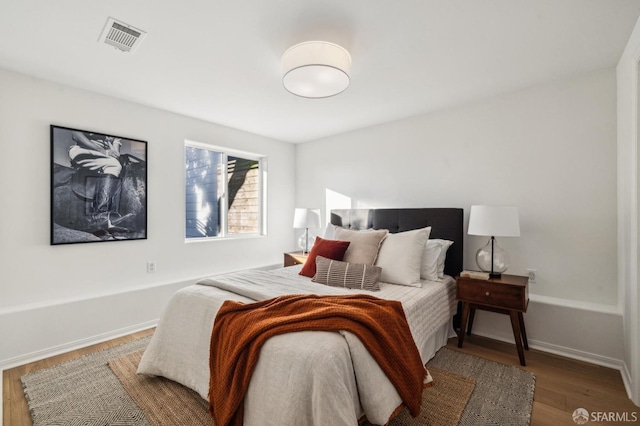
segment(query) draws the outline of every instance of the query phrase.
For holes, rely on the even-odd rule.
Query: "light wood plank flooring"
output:
[[[526,352],[527,366],[522,368],[536,374],[536,386],[532,418],[532,425],[575,425],[571,416],[575,409],[581,407],[590,411],[636,412],[640,419],[640,408],[636,407],[627,397],[620,375],[618,371],[533,350]],[[110,347],[153,333],[153,330],[147,330],[103,343],[4,371],[3,378],[3,421],[5,426],[22,426],[32,425],[27,406],[19,379],[22,375],[96,351]],[[497,362],[519,366],[515,345],[495,341],[476,336],[467,336],[462,349],[458,349],[456,339],[451,339],[448,345],[450,349],[457,350]],[[614,424],[610,422],[595,423],[591,421],[587,424]]]
[[[32,426],[32,423],[27,404],[22,388],[20,377],[26,374],[94,352],[121,344],[142,337],[153,334],[154,329],[150,329],[105,342],[35,362],[3,371],[3,426]]]
[[[450,339],[447,347],[497,362],[516,366],[537,375],[532,416],[532,425],[575,425],[571,415],[576,408],[584,408],[591,413],[601,411],[635,413],[640,421],[640,410],[628,397],[619,371],[534,350],[525,351],[526,367],[520,366],[515,344],[509,344],[472,335],[465,337],[463,348],[457,348],[457,339]],[[615,424],[611,422],[595,422],[589,421],[587,425]]]

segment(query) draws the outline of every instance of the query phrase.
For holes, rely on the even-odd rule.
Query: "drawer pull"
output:
[[[487,292],[486,291],[485,296],[489,296],[490,294],[491,293]]]

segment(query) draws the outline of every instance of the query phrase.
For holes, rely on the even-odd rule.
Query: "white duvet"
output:
[[[262,348],[245,400],[244,425],[303,426],[312,425],[355,426],[364,414],[372,424],[385,424],[401,402],[399,395],[358,338],[347,332],[328,332],[304,331],[277,336],[268,340]],[[447,339],[434,339],[455,314],[455,287],[453,279],[448,278],[443,282],[423,281],[421,288],[381,283],[381,292],[354,291],[321,285],[297,274],[300,266],[268,271],[245,271],[208,278],[177,292],[171,300],[139,365],[138,373],[167,377],[194,390],[207,400],[209,383],[209,345],[215,315],[224,301],[230,299],[248,303],[285,294],[351,294],[355,292],[401,301],[415,342],[425,363]]]

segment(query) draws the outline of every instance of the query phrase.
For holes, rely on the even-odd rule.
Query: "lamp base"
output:
[[[315,236],[310,233],[306,232],[300,237],[299,236],[298,243],[299,246],[302,250],[303,254],[308,254],[313,246],[315,241]]]
[[[481,271],[490,272],[490,277],[495,278],[499,278],[507,269],[509,265],[509,258],[507,252],[498,245],[493,237],[491,237],[486,245],[478,250],[476,254],[476,262]]]

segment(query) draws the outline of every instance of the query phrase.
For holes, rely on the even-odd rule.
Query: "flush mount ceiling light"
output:
[[[345,90],[349,84],[349,74],[351,63],[351,58],[348,52],[342,47],[332,43],[321,41],[308,41],[291,47],[284,54],[282,59],[283,75],[283,85],[290,92],[295,95],[308,98],[324,98],[336,95]]]

